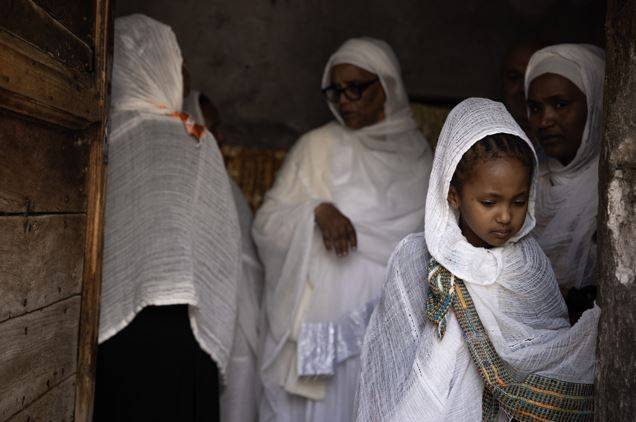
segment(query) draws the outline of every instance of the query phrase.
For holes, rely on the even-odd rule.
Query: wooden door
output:
[[[0,6],[0,421],[87,421],[91,419],[93,397],[99,296],[105,159],[104,144],[108,98],[108,65],[112,43],[109,0],[2,0]]]

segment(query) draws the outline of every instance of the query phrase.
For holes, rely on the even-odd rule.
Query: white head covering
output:
[[[215,141],[207,132],[203,132],[199,142],[188,135],[181,118],[173,116],[180,111],[182,90],[181,57],[174,33],[169,27],[142,15],[133,15],[115,20],[115,42],[113,76],[113,102],[109,142],[109,160],[105,212],[103,273],[99,341],[103,342],[124,328],[144,306],[188,304],[192,331],[201,348],[215,360],[223,379],[233,341],[236,317],[236,301],[240,256],[240,232],[236,212],[222,158]],[[157,108],[160,103],[167,109]]]
[[[426,206],[425,229],[426,239],[429,251],[436,260],[458,277],[479,284],[491,284],[497,279],[504,267],[497,249],[474,248],[462,234],[457,223],[457,215],[446,199],[448,195],[450,183],[456,168],[464,153],[477,141],[489,135],[500,133],[512,134],[522,139],[532,148],[531,144],[524,132],[506,110],[504,104],[484,99],[472,98],[464,101],[451,111],[440,134],[430,180]],[[536,177],[533,177],[530,191],[528,211],[524,224],[519,232],[507,242],[513,243],[528,234],[535,225],[534,209]],[[533,176],[538,173],[535,167]]]
[[[603,127],[603,91],[605,60],[605,52],[600,48],[592,45],[582,44],[561,44],[544,48],[534,53],[529,62],[525,77],[525,92],[527,98],[529,87],[532,81],[543,74],[552,73],[565,77],[573,83],[585,94],[587,102],[587,119],[580,146],[573,161],[566,166],[562,166],[557,160],[550,159],[550,171],[561,176],[569,176],[588,166],[592,162],[598,161]]]
[[[594,374],[596,325],[599,314],[598,307],[584,314],[575,327],[570,327],[565,306],[547,259],[534,239],[527,235],[533,226],[534,172],[526,220],[521,230],[503,246],[487,250],[472,246],[463,236],[447,199],[451,179],[464,153],[487,134],[504,133],[515,135],[532,147],[524,132],[501,104],[485,99],[472,98],[462,102],[449,114],[439,139],[430,180],[426,206],[425,233],[408,236],[393,253],[382,298],[371,319],[362,353],[362,374],[360,383],[357,421],[460,421],[481,419],[483,382],[472,361],[461,330],[454,314],[450,312],[446,333],[441,341],[436,334],[436,326],[426,318],[427,279],[429,259],[433,257],[456,276],[463,279],[486,331],[497,353],[518,376],[532,373],[571,382],[592,383]]]
[[[118,35],[114,41],[114,50],[111,103],[113,111],[132,110],[157,114],[163,114],[167,111],[181,111],[183,88],[182,63],[183,59],[175,34],[170,27],[141,14],[135,14],[117,19],[115,23],[115,31]]]
[[[572,162],[565,167],[557,159],[549,158],[542,164],[537,201],[537,233],[539,242],[551,260],[560,285],[566,287],[581,287],[595,283],[596,247],[593,237],[596,230],[596,220],[598,204],[598,163],[603,126],[604,51],[592,45],[562,44],[544,48],[533,55],[526,71],[525,83],[526,97],[531,81],[546,73],[553,73],[569,79],[585,94],[587,103],[587,118],[580,146]]]
[[[430,149],[418,129],[410,108],[408,97],[402,81],[400,65],[394,52],[386,42],[368,37],[349,39],[329,58],[323,74],[322,85],[323,89],[331,84],[331,71],[334,66],[340,64],[351,64],[377,75],[386,95],[386,101],[384,106],[385,118],[378,123],[355,130],[348,130],[369,148],[390,151],[400,151],[418,155]],[[329,107],[339,123],[345,128],[346,127],[336,105],[330,102]]]

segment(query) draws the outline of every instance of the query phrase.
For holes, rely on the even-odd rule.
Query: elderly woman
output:
[[[336,120],[306,134],[297,142],[255,218],[253,235],[266,272],[264,305],[266,318],[261,367],[264,390],[261,408],[261,421],[351,421],[359,375],[359,350],[373,304],[380,294],[390,253],[402,237],[423,228],[424,206],[432,158],[429,146],[418,130],[411,114],[397,59],[388,44],[375,39],[361,38],[348,40],[331,57],[326,66],[322,83],[323,91]]]
[[[598,165],[603,123],[603,107],[604,51],[592,45],[561,44],[544,48],[533,55],[529,63],[525,79],[530,125],[547,158],[540,167],[537,201],[537,223],[536,232],[538,240],[552,264],[559,284],[566,295],[566,300],[573,320],[592,304],[595,294],[596,274],[596,221],[598,210]]]
[[[169,27],[142,15],[133,15],[115,20],[110,148],[105,213],[105,235],[97,375],[95,421],[218,421],[219,383],[223,382],[235,332],[237,284],[240,260],[240,231],[235,207],[220,152],[212,136],[182,113],[182,59],[175,35]]]

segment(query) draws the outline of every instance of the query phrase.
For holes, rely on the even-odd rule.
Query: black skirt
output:
[[[217,367],[208,354],[201,350],[192,333],[189,321],[187,305],[170,306],[152,306],[144,308],[126,328],[99,346],[97,360],[96,391],[94,422],[107,422],[148,421],[213,422],[219,420],[219,380]]]

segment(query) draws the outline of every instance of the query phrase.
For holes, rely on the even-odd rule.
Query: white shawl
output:
[[[263,269],[257,254],[251,234],[253,215],[242,191],[235,181],[230,177],[231,192],[236,206],[241,235],[241,275],[239,279],[238,294],[238,317],[239,327],[255,355],[258,348],[258,322],[260,310],[260,299],[262,295],[263,283]],[[205,125],[204,119],[199,100],[201,93],[192,89],[190,93],[183,101],[183,111],[189,114],[198,124]]]
[[[112,89],[112,107],[108,175],[105,214],[105,232],[99,342],[103,342],[125,327],[143,307],[153,305],[189,304],[191,329],[201,348],[215,360],[223,379],[233,340],[236,315],[236,299],[240,252],[240,234],[237,216],[222,158],[214,139],[206,133],[198,140],[186,132],[183,121],[166,113],[180,112],[182,100],[181,54],[174,34],[170,28],[143,15],[132,15],[116,19]]]
[[[334,350],[338,335],[337,322],[379,296],[387,262],[391,251],[404,235],[422,229],[426,188],[430,171],[431,151],[411,116],[407,96],[401,81],[397,60],[387,43],[370,39],[354,39],[346,42],[330,59],[325,69],[323,86],[329,83],[330,68],[335,64],[350,63],[377,74],[386,92],[385,121],[357,130],[349,129],[339,122],[332,122],[303,136],[292,149],[272,188],[255,218],[253,236],[265,268],[266,282],[264,305],[268,324],[262,368],[265,386],[285,385],[288,391],[316,399],[323,397],[324,393],[297,385],[301,364],[296,365],[296,341],[304,322],[324,322],[323,328],[337,331],[334,337],[322,344],[306,344],[306,350]],[[332,202],[352,221],[358,236],[358,249],[344,259],[325,251],[320,233],[314,224],[314,209],[320,202]],[[344,357],[329,356],[335,365],[342,359],[357,354],[366,325],[366,319],[358,324],[357,338],[344,339],[353,347]],[[337,112],[332,108],[337,119],[341,120]]]
[[[558,74],[570,80],[585,94],[587,102],[587,118],[580,146],[573,161],[564,167],[557,159],[548,158],[541,165],[536,209],[537,217],[536,233],[539,243],[550,259],[560,286],[579,288],[596,283],[596,243],[594,239],[598,206],[598,165],[603,126],[604,51],[592,45],[563,44],[548,47],[538,51],[531,57],[526,73],[525,82],[526,96],[531,81],[546,73]]]
[[[448,116],[437,145],[426,205],[425,233],[410,236],[401,242],[391,259],[383,295],[370,321],[362,352],[362,373],[358,401],[357,421],[481,421],[483,383],[472,361],[455,316],[451,312],[444,337],[440,340],[435,334],[435,327],[426,317],[428,264],[431,256],[465,282],[483,324],[499,356],[521,375],[535,373],[574,382],[589,383],[593,381],[594,353],[599,307],[585,313],[576,325],[570,329],[566,308],[547,259],[534,239],[528,235],[534,224],[535,177],[532,184],[527,218],[520,232],[501,247],[489,249],[473,247],[461,233],[457,223],[457,216],[448,203],[447,196],[452,176],[463,154],[475,143],[489,134],[508,133],[516,135],[531,145],[526,136],[502,104],[484,99],[468,99],[459,104]]]

